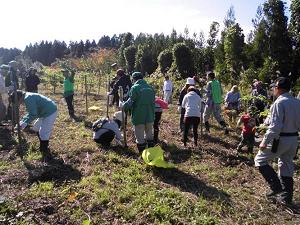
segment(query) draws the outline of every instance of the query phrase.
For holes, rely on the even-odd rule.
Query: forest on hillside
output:
[[[287,10],[285,1],[277,0],[268,0],[262,5],[258,6],[256,14],[252,20],[253,28],[246,38],[240,25],[236,20],[233,6],[228,10],[223,22],[223,25],[217,22],[212,22],[208,36],[202,32],[191,34],[187,26],[182,35],[173,29],[170,35],[141,33],[135,37],[129,32],[111,36],[104,35],[98,41],[90,40],[66,43],[58,40],[50,41],[43,40],[42,42],[27,45],[23,52],[17,49],[8,49],[0,48],[0,63],[8,63],[12,58],[29,64],[37,61],[48,67],[59,59],[68,58],[86,58],[100,49],[110,49],[116,51],[118,66],[125,68],[128,73],[139,70],[144,74],[151,74],[157,71],[164,73],[169,72],[177,72],[180,79],[197,74],[201,74],[214,69],[218,77],[225,85],[243,82],[249,84],[255,77],[265,82],[269,82],[279,75],[290,76],[295,83],[300,73],[299,61],[300,57],[300,0],[291,0],[291,5]],[[291,19],[286,16],[289,9]]]

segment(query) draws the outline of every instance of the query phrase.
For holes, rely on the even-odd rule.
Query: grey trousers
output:
[[[212,104],[207,104],[205,107],[203,117],[204,122],[207,122],[209,119],[211,114],[213,113],[214,116],[218,123],[221,123],[219,122],[224,121],[223,117],[221,115],[221,104],[220,104],[210,103]]]
[[[134,131],[136,139],[136,143],[139,144],[144,144],[147,140],[152,141],[153,141],[153,123],[146,123],[148,124],[143,124],[135,125],[134,127]]]
[[[280,141],[278,147],[278,149],[276,153],[271,152],[271,145],[267,147],[264,151],[259,150],[259,151],[255,157],[254,162],[255,160],[255,166],[257,167],[267,165],[269,160],[270,161],[278,157],[278,175],[280,176],[289,177],[293,177],[294,170],[294,166],[293,159],[297,151],[298,143],[298,138],[297,136],[293,136],[291,137],[280,137]]]

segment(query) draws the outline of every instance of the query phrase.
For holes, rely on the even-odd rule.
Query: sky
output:
[[[2,0],[0,5],[1,9],[0,14],[1,27],[0,40],[0,47],[24,49],[26,45],[44,40],[52,41],[56,39],[68,43],[71,41],[90,40],[95,39],[97,42],[101,36],[131,32],[134,36],[141,32],[150,34],[159,33],[170,34],[173,28],[179,33],[183,33],[185,27],[188,28],[190,35],[203,31],[207,37],[210,25],[214,20],[222,24],[227,11],[232,6],[234,7],[236,20],[240,24],[246,36],[252,28],[252,24],[251,20],[255,17],[257,7],[265,2],[262,0]],[[288,8],[291,0],[286,0]]]

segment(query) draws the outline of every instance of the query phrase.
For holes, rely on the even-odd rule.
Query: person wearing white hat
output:
[[[194,78],[188,77],[190,78],[187,78],[185,86],[182,89],[179,96],[178,104],[178,110],[180,113],[181,114],[180,119],[180,132],[183,132],[184,130],[184,122],[185,108],[182,107],[182,102],[184,98],[184,97],[187,93],[188,88],[195,85],[195,81]],[[200,91],[197,89],[196,88],[196,93],[201,97]]]
[[[121,125],[122,121],[122,111],[119,111],[114,113],[113,119],[108,118],[104,118],[100,119],[93,123],[92,128],[94,132],[93,134],[93,138],[96,143],[100,144],[105,148],[109,147],[114,138],[116,138],[116,142],[120,145],[122,145],[122,137],[121,133],[119,129]]]

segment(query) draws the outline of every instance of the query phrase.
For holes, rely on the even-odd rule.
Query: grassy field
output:
[[[179,116],[176,112],[176,105],[171,105],[170,109],[164,112],[162,117],[160,138],[168,160],[176,164],[176,169],[159,169],[146,166],[140,158],[135,147],[133,134],[129,127],[128,140],[129,148],[125,150],[114,145],[109,149],[103,149],[95,144],[92,139],[92,132],[89,127],[91,122],[106,114],[105,95],[98,98],[89,95],[89,105],[101,106],[102,112],[91,112],[86,116],[83,96],[75,96],[75,107],[77,115],[82,115],[82,122],[73,122],[69,120],[66,107],[60,100],[63,95],[46,92],[42,92],[58,102],[59,108],[59,115],[57,119],[50,143],[50,148],[64,163],[53,163],[45,166],[40,160],[41,156],[38,150],[39,143],[37,137],[29,133],[24,133],[27,143],[23,145],[26,151],[22,160],[16,153],[16,142],[5,127],[0,127],[0,224],[54,224],[167,224],[300,224],[300,217],[269,203],[264,196],[267,189],[263,180],[253,165],[253,155],[237,155],[235,149],[240,137],[233,131],[226,137],[218,127],[213,127],[210,135],[203,135],[197,148],[189,147],[185,149],[180,141],[181,137],[178,131]],[[299,187],[299,170],[300,162],[298,159],[295,180],[295,203],[300,202]]]

